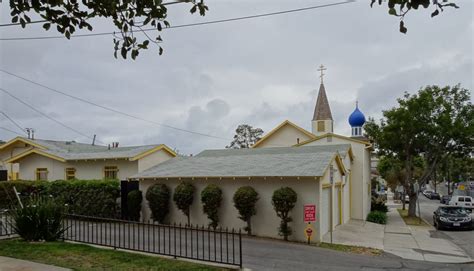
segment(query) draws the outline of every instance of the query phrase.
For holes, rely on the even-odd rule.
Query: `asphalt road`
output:
[[[470,257],[474,259],[474,231],[456,231],[452,230],[448,231],[446,230],[438,231],[433,228],[432,234],[437,237],[446,239],[450,240],[457,245],[463,249]],[[431,200],[420,194],[420,199],[419,197],[421,215],[423,219],[424,219],[432,225],[433,225],[433,213],[437,208],[440,204],[439,200]],[[443,193],[443,187],[439,187],[440,193]]]
[[[252,238],[242,237],[242,245],[243,267],[255,270],[274,270],[278,271],[297,270],[339,270],[343,271],[362,270],[463,270],[474,270],[474,264],[447,264],[408,260],[402,259],[390,254],[384,254],[380,256],[371,256],[351,254],[302,244],[262,238]],[[91,240],[97,244],[116,246],[120,248],[130,248],[145,251],[153,251],[167,254],[174,251],[174,237],[177,233],[177,240],[181,238],[184,242],[186,237],[178,232],[171,231],[165,236],[165,232],[155,227],[153,232],[153,228],[133,226],[131,231],[127,228],[113,226],[109,224],[91,222],[86,224],[82,223],[68,224],[74,226],[68,230],[67,235],[69,240],[88,242]],[[210,257],[220,259],[220,239],[217,243],[217,253],[213,252],[216,245],[211,235],[211,242],[207,241],[209,237],[206,232],[198,245],[196,237],[202,238],[201,234],[194,233],[193,238],[189,235],[186,244],[180,241],[177,242],[185,247],[179,247],[178,251],[187,251],[190,257],[190,247],[194,248],[194,255],[199,259]],[[227,250],[225,238],[222,246]],[[229,257],[233,258],[233,253],[231,249]],[[227,259],[227,253],[224,251],[224,259]],[[190,239],[195,240],[191,246]],[[195,254],[199,249],[199,256]],[[212,249],[208,250],[210,243]],[[172,236],[171,240],[166,236]]]

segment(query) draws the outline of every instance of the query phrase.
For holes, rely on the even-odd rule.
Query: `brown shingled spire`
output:
[[[321,83],[315,108],[313,117],[313,121],[318,120],[333,120],[330,108],[326,94],[324,85],[321,81]]]

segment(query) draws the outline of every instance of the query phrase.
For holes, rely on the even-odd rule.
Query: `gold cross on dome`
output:
[[[326,68],[321,64],[319,67],[318,71],[320,71],[321,75],[320,73],[321,85],[323,82],[323,76],[325,75],[324,72],[324,71],[328,69]]]

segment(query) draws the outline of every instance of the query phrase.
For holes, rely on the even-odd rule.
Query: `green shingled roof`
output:
[[[134,179],[160,178],[183,177],[297,177],[319,177],[324,175],[325,171],[332,160],[339,153],[344,154],[348,152],[350,148],[350,144],[344,144],[340,145],[314,146],[244,149],[206,150],[193,157],[185,157],[173,158],[154,167],[137,174],[130,178]]]

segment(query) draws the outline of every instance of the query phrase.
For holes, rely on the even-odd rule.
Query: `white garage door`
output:
[[[330,194],[331,188],[327,188],[322,190],[322,201],[320,221],[321,225],[321,234],[322,236],[329,231],[330,219]]]
[[[335,197],[336,199],[334,203],[335,205],[335,213],[334,215],[335,225],[337,225],[341,224],[340,219],[340,205],[341,201],[340,188],[336,188],[335,194],[336,193]]]

